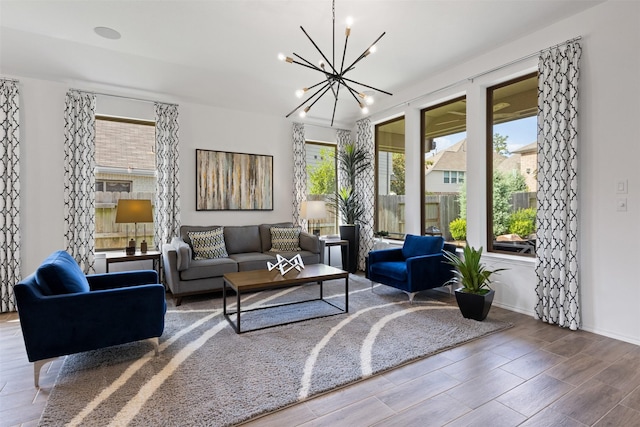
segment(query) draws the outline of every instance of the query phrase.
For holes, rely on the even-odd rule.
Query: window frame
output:
[[[486,88],[486,141],[485,145],[486,153],[486,184],[485,182],[486,194],[485,206],[486,208],[486,241],[487,253],[492,253],[516,256],[530,258],[535,258],[535,252],[530,254],[511,251],[502,250],[494,248],[493,225],[493,175],[494,171],[493,160],[493,154],[494,150],[493,143],[494,125],[493,96],[493,92],[498,89],[530,79],[539,75],[538,71],[534,71],[499,83]]]
[[[305,154],[307,145],[314,145],[329,148],[333,150],[334,168],[334,176],[336,187],[335,191],[337,191],[339,185],[338,181],[337,158],[337,152],[338,148],[336,143],[325,142],[321,141],[309,140],[305,140]],[[339,230],[338,226],[338,222],[339,216],[337,211],[337,207],[333,208],[334,220],[334,234],[338,234]],[[307,181],[307,185],[305,197],[309,196],[309,184]],[[330,202],[326,204],[327,211],[331,212],[331,204]],[[308,168],[307,170],[307,180],[308,178]]]
[[[149,126],[155,129],[156,123],[154,120],[137,119],[96,113],[93,118],[96,120],[106,121],[144,126]],[[107,182],[129,183],[129,194],[134,193],[134,184],[133,180],[127,181],[119,179],[110,180],[102,178],[98,179],[97,176],[100,173],[107,173],[96,170],[101,166],[97,166],[94,172],[94,178],[95,182],[102,182],[104,186],[103,192],[107,192],[106,187]],[[102,252],[121,251],[122,247],[117,248],[113,247],[99,248],[97,244],[98,238],[94,235],[94,246],[97,252]],[[127,166],[121,168],[119,167],[112,169],[127,171]],[[128,230],[130,225],[127,223],[127,230],[126,234],[131,237]],[[97,213],[98,205],[94,211],[94,217]],[[152,223],[151,230],[156,226]],[[154,140],[154,145],[151,147],[155,147],[155,137]],[[153,199],[151,203],[155,203]],[[99,190],[95,189],[96,193]],[[149,175],[148,173],[142,175]],[[107,169],[111,169],[109,166]]]
[[[420,182],[420,231],[421,235],[425,235],[427,230],[426,223],[426,213],[427,215],[425,204],[426,180],[426,175],[424,171],[426,170],[425,152],[426,146],[426,139],[425,137],[427,124],[425,118],[426,112],[432,110],[440,108],[450,104],[456,103],[461,101],[466,102],[467,98],[466,92],[465,94],[448,99],[426,107],[420,110],[420,169],[421,173]],[[467,123],[465,119],[465,132],[467,132]]]
[[[374,169],[374,232],[380,231],[379,225],[378,210],[379,203],[378,199],[379,193],[379,142],[380,138],[379,137],[380,127],[400,121],[405,121],[404,143],[405,165],[406,168],[406,117],[404,114],[376,124],[374,130],[374,162],[373,160]],[[386,236],[385,239],[391,240],[404,241],[405,232],[401,237]],[[406,173],[405,175],[405,183],[406,181]],[[395,234],[401,234],[399,233],[394,233]]]

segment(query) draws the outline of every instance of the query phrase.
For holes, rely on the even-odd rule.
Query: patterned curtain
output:
[[[305,129],[304,124],[298,123],[293,123],[292,133],[293,151],[293,223],[301,226],[303,230],[307,230],[307,220],[300,217],[302,202],[306,200],[307,190],[307,175],[306,152]]]
[[[371,159],[371,166],[366,172],[362,174],[356,182],[356,187],[365,208],[360,228],[360,235],[358,265],[359,270],[365,270],[365,256],[372,250],[374,242],[373,227],[375,203],[375,174],[374,170],[375,146],[373,134],[373,127],[370,119],[366,118],[356,122],[357,130],[357,138],[356,142],[357,146],[364,148],[369,154]]]
[[[581,54],[581,46],[575,42],[542,53],[539,60],[538,111],[538,166],[536,272],[537,278],[536,292],[538,297],[535,316],[545,322],[576,330],[581,324],[579,303],[578,260],[577,252],[578,246],[577,230],[578,224],[577,158],[578,140],[577,136],[579,59]]]
[[[157,174],[156,185],[156,196],[154,214],[154,241],[158,250],[162,249],[162,244],[167,243],[174,237],[179,235],[180,219],[179,169],[178,106],[174,104],[155,103],[156,163]]]
[[[20,201],[19,197],[20,187],[19,174],[19,98],[18,83],[15,81],[0,79],[0,138],[2,142],[2,158],[1,169],[2,183],[0,203],[1,207],[2,225],[0,229],[0,312],[16,311],[13,295],[13,286],[21,279],[20,264]]]
[[[344,147],[352,141],[351,131],[345,130],[337,130],[336,139],[337,147],[337,151],[340,152],[344,151]],[[339,188],[350,186],[350,183],[344,175],[344,172],[338,168],[337,175],[337,183]]]
[[[79,264],[86,275],[94,272],[95,232],[95,120],[96,98],[94,94],[71,90],[66,95],[65,117],[64,168],[64,216],[66,249]]]

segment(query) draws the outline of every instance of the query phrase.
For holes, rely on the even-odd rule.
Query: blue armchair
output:
[[[444,262],[443,249],[455,253],[455,245],[445,244],[443,237],[406,235],[403,247],[399,248],[380,250],[369,252],[367,272],[370,281],[387,285],[401,290],[409,295],[409,301],[412,302],[416,293],[425,290],[445,286],[454,275],[452,271],[452,266]]]
[[[82,352],[145,339],[153,339],[157,353],[159,337],[163,334],[166,306],[164,285],[158,284],[157,271],[149,270],[104,274],[84,275],[75,260],[66,251],[57,251],[50,255],[35,272],[15,285],[14,292],[28,359],[34,363],[34,384],[38,388],[40,369],[48,362],[59,356]]]

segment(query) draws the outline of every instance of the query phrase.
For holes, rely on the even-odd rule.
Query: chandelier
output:
[[[313,105],[329,91],[333,94],[334,100],[333,111],[330,125],[333,126],[338,97],[342,88],[350,94],[358,105],[364,115],[368,113],[367,105],[373,103],[373,91],[380,92],[389,95],[393,94],[374,87],[345,77],[347,73],[354,69],[358,63],[376,50],[375,44],[384,36],[384,32],[361,54],[350,64],[345,67],[345,59],[348,41],[350,35],[352,22],[348,17],[345,32],[345,40],[339,69],[335,60],[336,47],[335,42],[335,0],[332,0],[333,49],[331,62],[301,25],[300,27],[302,31],[322,57],[317,66],[294,52],[295,59],[281,53],[277,56],[281,61],[302,66],[320,72],[323,77],[320,81],[310,86],[296,91],[296,96],[301,98],[313,89],[316,89],[305,100],[286,115],[287,118],[298,110],[300,117],[304,117]],[[368,88],[372,91],[359,91],[356,87]]]

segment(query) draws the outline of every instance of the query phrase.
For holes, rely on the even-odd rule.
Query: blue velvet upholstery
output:
[[[69,293],[68,280],[79,281],[76,268],[81,271],[75,261],[68,263],[69,254],[63,255],[57,252],[45,260],[44,267],[24,279],[13,287],[28,358],[31,363],[60,356],[161,336],[164,329],[164,318],[166,310],[165,290],[163,285],[159,284],[156,270],[147,270],[84,276],[89,289],[83,292]],[[38,373],[34,371],[37,386]]]
[[[45,259],[36,272],[37,283],[44,295],[53,295],[83,292],[89,292],[90,288],[86,277],[75,260],[65,251],[58,251],[53,253]]]
[[[439,236],[426,236],[406,235],[403,248],[388,249],[369,252],[368,265],[368,277],[371,281],[387,285],[401,290],[409,294],[412,301],[414,294],[420,291],[444,286],[453,276],[452,267],[444,262],[443,249],[455,253],[455,246],[444,243],[444,239]]]

